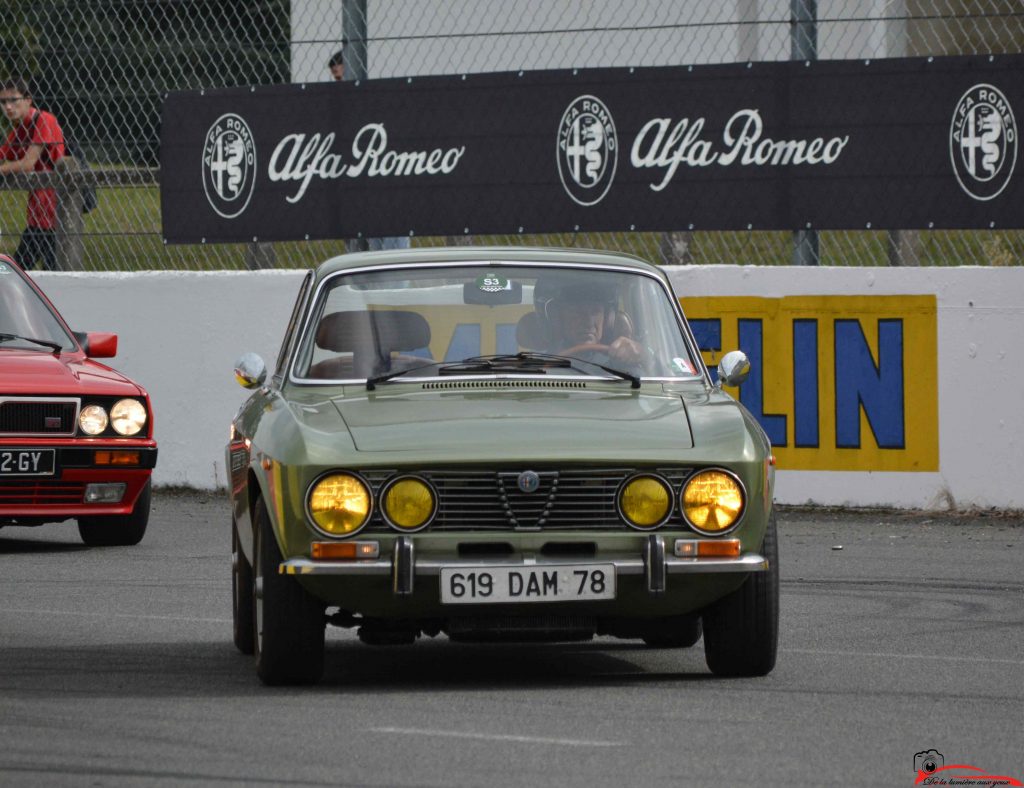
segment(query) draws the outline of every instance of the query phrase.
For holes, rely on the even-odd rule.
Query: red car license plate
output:
[[[53,475],[55,467],[55,449],[0,449],[0,476],[46,476]]]

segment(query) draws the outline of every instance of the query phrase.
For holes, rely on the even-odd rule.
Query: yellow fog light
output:
[[[682,507],[684,516],[693,529],[701,533],[714,534],[722,533],[731,528],[739,519],[745,506],[743,490],[738,480],[729,473],[719,470],[709,470],[696,473],[687,481],[682,494]]]
[[[383,510],[388,523],[394,527],[403,530],[413,530],[425,526],[434,515],[436,504],[434,493],[428,484],[420,478],[406,477],[397,480],[388,485],[383,496]]]
[[[308,504],[310,516],[319,528],[328,534],[336,536],[347,536],[357,531],[368,521],[372,506],[372,500],[369,490],[362,480],[352,474],[334,473],[323,477],[314,484],[309,493]]]
[[[105,431],[109,423],[107,413],[105,409],[98,405],[91,405],[82,409],[79,418],[79,426],[82,431],[89,435],[99,435]]]
[[[663,524],[668,518],[671,512],[672,496],[667,482],[655,476],[637,476],[626,483],[622,489],[619,499],[620,512],[631,526],[643,529],[655,528]]]

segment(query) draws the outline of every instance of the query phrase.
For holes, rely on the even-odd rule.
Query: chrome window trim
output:
[[[425,261],[364,265],[333,272],[321,279],[306,301],[301,330],[291,348],[291,357],[287,364],[287,381],[292,384],[317,386],[365,384],[367,378],[350,378],[326,379],[299,377],[294,370],[298,359],[298,349],[304,346],[310,330],[313,308],[319,303],[324,287],[336,278],[355,274],[378,271],[443,268],[463,268],[475,266],[596,270],[631,274],[646,277],[658,284],[671,303],[678,327],[692,357],[700,367],[695,375],[675,378],[654,378],[642,377],[641,381],[689,382],[703,377],[706,389],[712,387],[710,375],[677,297],[667,279],[650,272],[628,265],[541,261],[534,262],[505,260],[491,261],[482,258],[478,260],[446,261]],[[575,379],[617,380],[619,378],[581,375]],[[530,379],[544,378],[553,379],[552,375],[528,375]],[[460,376],[444,376],[440,379],[450,380]],[[507,379],[513,376],[503,375],[498,377]],[[424,381],[428,378],[417,379]]]

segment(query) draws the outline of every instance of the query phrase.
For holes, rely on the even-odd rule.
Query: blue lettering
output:
[[[767,414],[763,413],[763,321],[759,319],[740,319],[738,332],[740,349],[748,356],[752,369],[747,381],[740,389],[740,401],[760,423],[773,446],[786,447],[786,415]]]
[[[721,350],[721,321],[717,319],[695,319],[689,321],[700,351],[709,352],[716,352]],[[717,368],[713,367],[709,370],[713,381],[717,383]]]
[[[515,354],[518,350],[518,343],[516,337],[516,324],[498,324],[496,328],[497,333],[496,340],[496,352],[499,354]]]
[[[836,445],[840,448],[861,448],[860,409],[863,408],[878,448],[905,449],[904,377],[903,364],[903,324],[901,319],[878,320],[878,362],[876,366],[859,320],[835,320]]]
[[[795,447],[819,448],[819,397],[818,374],[818,327],[816,319],[795,319],[793,323],[794,402],[794,423]]]
[[[448,362],[457,361],[481,354],[481,324],[458,324],[453,333],[452,338],[444,358]]]

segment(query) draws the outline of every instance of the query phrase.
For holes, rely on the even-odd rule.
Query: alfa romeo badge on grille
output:
[[[530,471],[523,471],[517,478],[517,487],[524,493],[534,493],[539,489],[540,483],[540,477],[536,472]]]

